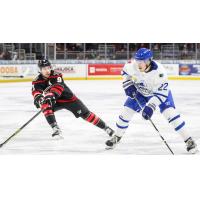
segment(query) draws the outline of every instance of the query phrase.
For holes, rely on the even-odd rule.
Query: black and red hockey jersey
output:
[[[41,73],[32,81],[32,94],[35,100],[36,96],[42,94],[45,89],[49,87],[48,93],[49,92],[50,92],[54,93],[56,98],[56,102],[60,103],[71,102],[75,101],[77,98],[70,89],[64,82],[63,77],[62,79],[62,74],[57,72],[53,70],[51,70],[50,76],[47,78],[43,77]]]

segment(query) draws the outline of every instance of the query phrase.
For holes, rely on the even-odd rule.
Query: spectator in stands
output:
[[[4,51],[6,52],[2,52],[0,55],[0,59],[3,60],[11,60],[11,53],[8,51]]]
[[[182,59],[186,59],[188,55],[188,49],[187,44],[184,44],[183,47],[181,54],[181,57]]]
[[[85,45],[82,43],[77,43],[76,46],[77,51],[83,51],[84,50],[83,46]]]
[[[64,43],[57,43],[56,46],[56,50],[59,51],[64,51]]]
[[[157,44],[153,44],[153,50],[155,51],[159,51],[160,49],[158,42]]]
[[[0,54],[0,60],[3,60],[4,52],[1,51]]]

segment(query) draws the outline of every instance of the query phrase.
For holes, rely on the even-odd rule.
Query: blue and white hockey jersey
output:
[[[129,63],[125,64],[122,71],[123,81],[131,80],[133,79],[138,92],[147,99],[148,99],[148,103],[150,103],[160,107],[161,112],[168,107],[175,107],[174,104],[171,92],[169,88],[168,79],[168,77],[164,68],[161,64],[155,61],[152,61],[150,70],[147,72],[140,72],[137,64],[135,60],[133,60]]]

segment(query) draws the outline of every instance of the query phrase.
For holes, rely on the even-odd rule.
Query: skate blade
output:
[[[64,137],[60,135],[56,135],[52,137],[54,141],[55,140],[63,140],[64,138]]]
[[[107,150],[111,150],[115,149],[116,145],[115,145],[111,147],[107,146],[104,148]]]
[[[197,149],[192,149],[187,153],[194,154],[200,154],[199,150]]]

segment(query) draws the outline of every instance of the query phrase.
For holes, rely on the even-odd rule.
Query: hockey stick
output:
[[[171,153],[173,156],[174,154],[174,153],[167,143],[163,137],[160,133],[158,129],[153,122],[152,119],[149,119],[150,122],[157,132],[160,137],[163,141]],[[139,102],[136,97],[134,98],[138,104],[140,108],[141,110],[142,108],[142,107],[140,103]]]
[[[41,110],[38,112],[28,121],[21,127],[16,131],[8,138],[2,143],[0,144],[0,148],[5,144],[12,138],[16,135],[25,127],[34,119],[43,111]]]
[[[2,143],[0,144],[0,148],[5,144],[12,138],[16,135],[24,128],[34,119],[42,112],[42,109],[38,112],[28,121],[21,127],[16,131],[8,138]],[[43,92],[43,93],[47,92],[50,88],[51,86],[47,87]]]
[[[17,76],[16,74],[16,76],[12,75],[2,75],[4,76],[0,76],[0,77],[7,78],[24,78],[24,76],[22,75]]]

